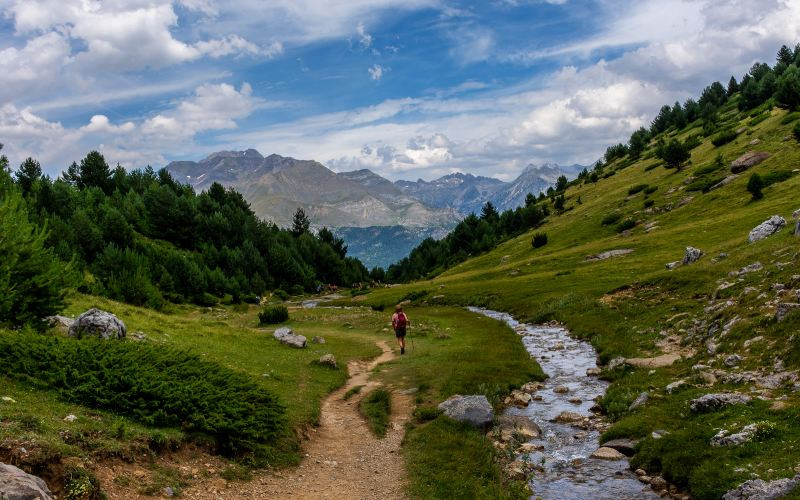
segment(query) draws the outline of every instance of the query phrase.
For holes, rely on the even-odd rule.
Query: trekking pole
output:
[[[412,349],[412,353],[414,350],[414,345],[413,338],[412,338],[410,333],[410,329],[409,330],[409,335],[408,333],[409,340],[411,341]]]

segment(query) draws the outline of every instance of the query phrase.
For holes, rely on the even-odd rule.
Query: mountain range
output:
[[[265,157],[253,148],[245,151],[223,151],[212,154],[200,161],[174,161],[165,167],[177,180],[189,184],[197,191],[208,189],[214,181],[241,192],[257,215],[283,226],[288,226],[296,209],[302,206],[315,227],[328,226],[342,236],[349,245],[351,255],[359,258],[369,266],[385,266],[404,256],[412,248],[426,237],[442,237],[463,217],[473,212],[478,213],[486,202],[491,202],[500,210],[511,209],[523,204],[527,193],[537,194],[555,183],[559,176],[574,177],[583,167],[579,165],[561,167],[555,164],[529,165],[515,180],[508,182],[493,178],[461,173],[450,174],[432,181],[390,181],[367,169],[336,173],[314,160],[299,160],[274,154]]]

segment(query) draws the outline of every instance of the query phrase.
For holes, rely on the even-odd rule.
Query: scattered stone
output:
[[[27,473],[20,469],[12,465],[0,463],[0,497],[4,500],[52,500],[53,496],[46,483],[40,478]]]
[[[716,190],[729,184],[739,177],[735,174],[731,174],[709,188],[710,191]]]
[[[783,497],[787,495],[800,485],[800,473],[792,478],[787,478],[771,481],[765,481],[761,479],[754,479],[745,482],[735,489],[727,492],[723,497],[723,500],[775,500]]]
[[[174,491],[172,487],[168,486],[163,489],[164,494],[166,497],[170,497],[174,496]]]
[[[615,357],[617,358],[613,358],[608,364],[607,367],[609,371],[613,370],[625,364],[625,358],[621,357]]]
[[[613,250],[607,251],[594,255],[590,255],[585,257],[585,261],[598,261],[620,256],[623,256],[631,253],[635,250],[631,249],[617,249]]]
[[[782,217],[778,215],[774,215],[750,231],[748,239],[752,243],[764,239],[774,234],[782,229],[786,224],[786,220]]]
[[[526,454],[531,453],[535,451],[540,451],[544,449],[544,445],[535,443],[524,443],[518,447],[516,451],[519,453]]]
[[[676,353],[669,353],[667,354],[663,354],[655,357],[645,358],[629,358],[625,360],[626,364],[640,368],[660,368],[670,366],[681,358],[680,354]]]
[[[715,411],[727,406],[737,404],[746,404],[750,402],[752,398],[746,395],[737,393],[713,393],[704,395],[691,401],[690,408],[692,412],[697,413]]]
[[[800,221],[799,219],[796,223],[794,232],[794,236],[800,236]]]
[[[798,209],[793,212],[792,217],[796,219],[800,219],[800,209]]]
[[[559,394],[564,394],[569,392],[570,390],[568,386],[564,385],[561,385],[556,387],[553,391],[554,393]]]
[[[646,476],[646,471],[642,469],[636,469],[635,472],[636,475],[639,476]]]
[[[521,390],[528,393],[533,393],[539,390],[544,385],[538,382],[528,382],[521,387]]]
[[[8,396],[2,396],[1,398],[0,396],[0,401],[11,403],[16,403],[16,400]]]
[[[701,250],[690,246],[686,247],[685,254],[683,259],[682,264],[686,265],[691,264],[695,262],[701,258],[705,253]]]
[[[96,308],[92,308],[78,316],[70,327],[68,332],[70,336],[78,338],[91,337],[103,339],[121,339],[125,338],[127,331],[125,324],[114,315],[108,312]]]
[[[655,476],[651,478],[650,483],[651,488],[656,491],[661,491],[666,490],[667,486],[666,480],[659,476]]]
[[[611,448],[627,456],[633,456],[635,453],[635,448],[638,442],[630,439],[616,439],[605,442],[601,445],[604,447]]]
[[[63,420],[66,422],[73,422],[77,420],[77,416],[73,414],[68,414]]]
[[[498,425],[502,438],[504,433],[508,434],[509,438],[514,434],[518,434],[526,439],[534,439],[540,437],[542,430],[533,420],[525,416],[519,415],[503,415],[498,420]],[[507,441],[508,439],[503,439]]]
[[[70,329],[76,320],[63,316],[59,315],[49,316],[44,319],[45,322],[49,327],[57,329],[60,332],[64,334],[68,334]]]
[[[525,461],[517,460],[512,462],[506,466],[505,471],[506,475],[511,479],[518,480],[522,480],[526,479],[528,475],[532,470],[532,465]]]
[[[599,459],[604,460],[622,460],[626,458],[626,456],[620,452],[615,449],[608,447],[603,446],[599,448],[590,455],[591,458]]]
[[[455,420],[469,423],[478,427],[487,427],[493,422],[494,416],[494,410],[485,395],[454,395],[438,405],[438,408],[443,411],[445,415]]]
[[[727,430],[722,430],[710,439],[710,444],[712,447],[737,446],[745,443],[751,441],[758,431],[758,427],[757,424],[749,424],[742,428],[740,432],[732,434]]]
[[[317,344],[325,344],[326,342],[325,338],[320,336],[316,336],[312,337],[312,343]]]
[[[779,303],[776,307],[775,317],[778,322],[782,321],[793,311],[800,308],[800,303]]]
[[[665,430],[655,430],[651,433],[651,437],[654,439],[659,439],[669,434],[669,432]]]
[[[282,327],[274,330],[273,337],[280,342],[295,348],[305,348],[307,340],[305,336],[295,334],[291,328],[287,327]]]
[[[689,383],[685,380],[678,380],[667,385],[666,388],[666,393],[671,394],[681,388],[689,385]]]
[[[328,353],[322,356],[318,361],[319,365],[326,366],[333,368],[337,368],[337,362],[333,354]]]
[[[573,398],[569,398],[568,401],[569,402],[573,404],[580,404],[584,401],[578,397],[571,397]]]
[[[763,264],[760,262],[756,262],[754,263],[746,266],[740,269],[738,272],[739,275],[744,274],[761,271],[763,268]]]
[[[633,411],[646,404],[649,399],[648,393],[642,392],[631,404],[628,409],[628,411]]]
[[[758,164],[770,157],[770,154],[765,152],[748,152],[738,158],[731,163],[731,172],[735,174],[743,172],[749,168]]]
[[[674,262],[670,262],[665,265],[666,269],[671,270],[672,270],[680,266],[682,262],[678,261],[672,261]]]
[[[140,331],[139,331],[132,333],[130,336],[131,340],[139,342],[146,341],[147,339],[147,335]]]
[[[733,367],[738,365],[742,359],[742,356],[741,356],[737,354],[731,354],[724,359],[724,364],[729,367]]]
[[[518,390],[513,390],[510,396],[512,404],[519,407],[525,407],[529,405],[531,401],[531,394],[529,393]]]
[[[757,336],[744,342],[743,346],[746,350],[748,348],[755,343],[759,342],[759,341],[763,340],[763,336]]]
[[[751,147],[752,146],[758,145],[761,142],[760,139],[756,138],[752,140],[748,143]]]
[[[554,421],[560,423],[573,423],[583,421],[584,416],[574,412],[567,411],[563,411],[555,417]]]
[[[598,367],[593,367],[586,370],[586,375],[589,376],[598,376],[602,373],[602,369]]]

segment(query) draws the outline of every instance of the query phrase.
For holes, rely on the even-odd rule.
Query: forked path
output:
[[[198,491],[193,488],[184,491],[183,497],[200,499],[213,498],[341,499],[399,499],[405,497],[404,490],[406,478],[401,446],[405,426],[412,409],[411,396],[392,392],[392,418],[386,437],[380,440],[372,434],[359,412],[359,403],[362,398],[381,384],[369,380],[370,373],[379,364],[392,360],[396,356],[385,342],[377,342],[383,353],[372,361],[355,361],[348,364],[349,379],[345,385],[327,397],[321,405],[321,425],[311,431],[311,437],[304,445],[306,456],[297,468],[266,474],[257,474],[250,482],[230,484],[227,488],[215,491]],[[346,401],[342,398],[348,390],[359,385],[364,386],[360,393]]]

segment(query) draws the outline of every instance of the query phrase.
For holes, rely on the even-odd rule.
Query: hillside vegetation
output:
[[[780,59],[775,68],[757,64],[740,85],[734,79],[727,89],[718,83],[708,87],[699,101],[664,108],[649,130],[637,131],[629,144],[610,147],[605,159],[576,180],[549,194],[549,215],[536,228],[458,264],[431,279],[372,293],[365,302],[377,306],[410,299],[416,304],[452,304],[484,306],[506,311],[527,322],[560,321],[597,348],[602,364],[617,358],[653,358],[666,353],[676,354],[674,364],[629,362],[603,372],[613,383],[601,405],[614,424],[602,438],[630,437],[641,440],[632,463],[664,478],[698,498],[719,498],[725,491],[756,475],[766,480],[794,476],[800,448],[798,377],[800,366],[800,311],[781,304],[800,303],[800,244],[792,214],[800,207],[800,158],[798,101],[791,96],[800,96],[797,74],[800,51],[782,50],[779,57],[794,58],[790,65]],[[751,402],[708,413],[691,412],[689,402],[705,393],[736,392],[752,396]],[[710,441],[721,429],[735,433],[750,423],[760,429],[753,441],[740,446],[710,446]],[[789,226],[760,241],[748,242],[749,231],[775,214],[786,218]],[[732,171],[730,165],[744,153],[767,153],[757,165]],[[702,250],[699,260],[681,265],[687,246]],[[646,405],[631,411],[628,407],[643,392],[650,396]],[[440,262],[431,262],[426,272],[441,272]],[[751,178],[769,179],[754,190]],[[548,236],[533,246],[534,232]],[[463,241],[480,240],[467,232]]]

